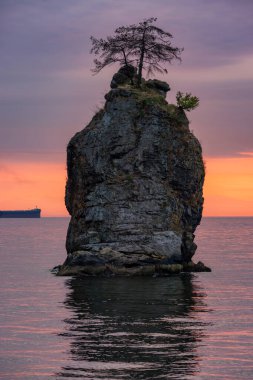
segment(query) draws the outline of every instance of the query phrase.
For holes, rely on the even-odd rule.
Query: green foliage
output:
[[[176,95],[177,105],[183,109],[187,111],[190,111],[194,109],[199,106],[199,98],[195,96],[191,96],[193,95],[191,93],[187,93],[185,94],[178,91]]]
[[[142,101],[142,105],[145,107],[153,106],[155,105],[162,106],[167,104],[164,100],[160,95],[149,96],[147,95]]]

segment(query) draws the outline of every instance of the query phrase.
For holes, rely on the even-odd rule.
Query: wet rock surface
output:
[[[204,178],[204,168],[200,143],[188,128],[188,120],[183,110],[166,102],[163,95],[151,88],[137,89],[129,85],[114,87],[106,96],[105,107],[95,115],[88,126],[74,136],[68,144],[67,153],[68,178],[66,188],[66,206],[71,216],[67,237],[66,246],[68,255],[66,261],[58,270],[61,275],[80,273],[94,275],[149,275],[175,273],[185,270],[209,270],[202,264],[193,264],[191,260],[195,252],[194,232],[201,219],[203,203],[202,190]]]

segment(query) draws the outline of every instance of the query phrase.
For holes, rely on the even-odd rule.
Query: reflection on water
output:
[[[253,378],[253,278],[252,273],[253,251],[253,218],[204,218],[197,232],[198,250],[194,261],[202,260],[212,268],[212,272],[164,278],[121,278],[101,279],[97,278],[69,279],[53,276],[48,269],[64,260],[64,241],[69,220],[62,218],[42,218],[37,220],[27,219],[0,219],[0,331],[0,380],[58,380],[79,378],[84,379],[127,379],[248,380]]]
[[[65,321],[66,329],[64,333],[60,334],[63,340],[69,340],[70,350],[71,366],[65,366],[55,378],[116,379],[185,379],[198,372],[199,359],[197,355],[197,350],[204,336],[205,325],[198,317],[200,312],[207,311],[205,296],[190,274],[183,274],[179,276],[164,278],[75,278],[67,280],[68,293],[66,297],[65,304],[73,316]]]

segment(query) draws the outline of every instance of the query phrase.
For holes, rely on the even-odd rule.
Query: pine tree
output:
[[[180,55],[183,50],[184,49],[172,46],[171,41],[173,37],[170,33],[165,31],[152,24],[158,20],[152,17],[141,22],[137,25],[122,26],[116,29],[114,36],[110,36],[105,39],[97,39],[92,36],[91,38],[92,46],[91,53],[93,53],[100,56],[100,60],[94,58],[95,67],[92,72],[97,73],[105,67],[113,63],[118,62],[122,65],[134,65],[137,69],[137,85],[141,85],[142,74],[143,70],[146,70],[148,75],[152,75],[156,72],[163,73],[167,73],[166,69],[163,65],[170,62],[175,59],[181,61]]]

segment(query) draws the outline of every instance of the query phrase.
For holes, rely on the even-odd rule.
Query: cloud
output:
[[[239,152],[239,155],[246,157],[253,157],[253,152]]]
[[[212,67],[204,66],[200,68],[198,67],[185,67],[175,68],[173,78],[182,81],[187,81],[194,76],[194,82],[197,82],[201,84],[207,83],[212,85],[214,83],[218,84],[226,82],[233,83],[231,82],[249,81],[253,81],[253,73],[252,69],[253,65],[253,54],[245,56],[240,56],[232,61],[228,63],[217,66]]]
[[[36,182],[30,178],[26,178],[25,173],[23,177],[19,174],[17,170],[14,169],[12,165],[0,164],[0,177],[4,178],[4,180],[7,184],[8,182],[10,183],[14,182],[18,185],[25,184],[33,184]]]

